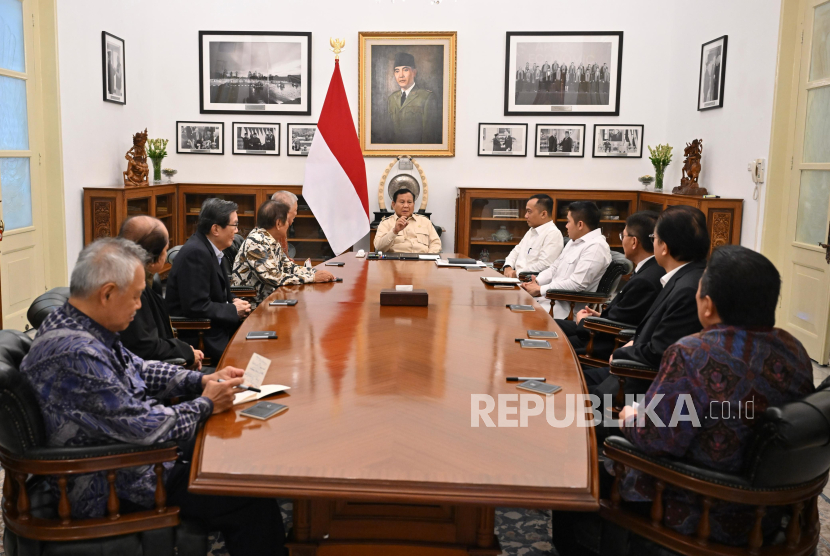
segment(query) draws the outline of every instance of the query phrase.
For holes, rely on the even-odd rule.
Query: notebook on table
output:
[[[521,281],[517,278],[501,277],[482,276],[481,279],[484,283],[489,284],[519,284]]]

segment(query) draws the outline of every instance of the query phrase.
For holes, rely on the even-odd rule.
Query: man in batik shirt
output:
[[[69,301],[47,317],[21,366],[21,372],[32,387],[42,412],[49,446],[99,446],[120,442],[148,446],[173,440],[188,445],[201,423],[214,413],[220,413],[233,407],[234,387],[241,384],[244,370],[228,367],[209,375],[157,361],[144,361],[122,346],[118,333],[126,329],[141,304],[147,251],[129,240],[112,238],[95,241],[82,251],[71,275]],[[212,530],[222,531],[230,555],[282,555],[284,532],[276,499],[191,495],[187,489],[191,455],[185,454],[185,461],[164,463],[164,477],[169,505],[180,507],[181,516],[201,520]],[[105,472],[70,477],[66,488],[74,518],[104,517],[109,491]],[[152,465],[118,470],[115,483],[123,512],[154,507],[156,476]],[[196,399],[169,406],[161,402],[185,395]]]
[[[298,285],[315,282],[328,282],[334,280],[334,276],[325,270],[309,268],[295,263],[290,260],[277,239],[284,236],[290,223],[288,216],[291,207],[282,202],[270,200],[261,205],[257,214],[257,227],[250,232],[240,249],[234,262],[231,278],[231,285],[253,287],[256,292],[256,298],[250,301],[252,308],[258,306],[278,287],[284,285]]]
[[[773,327],[781,279],[773,264],[761,254],[740,246],[725,246],[715,250],[701,279],[697,296],[698,314],[705,330],[681,339],[665,351],[659,372],[644,399],[645,406],[656,396],[663,394],[654,411],[666,426],[660,428],[648,417],[637,421],[634,407],[625,407],[620,416],[626,423],[622,433],[647,455],[677,458],[694,465],[732,474],[742,473],[757,418],[768,408],[803,398],[814,391],[811,361],[802,344],[787,332]],[[753,507],[716,501],[710,508],[711,535],[714,541],[730,544],[744,544],[755,521]],[[686,534],[694,534],[700,516],[695,496],[687,491],[667,488],[663,495],[665,506],[665,525]],[[623,479],[622,496],[628,501],[651,501],[654,495],[654,481],[638,472],[628,471]],[[679,420],[674,427],[668,426],[682,394],[690,394],[693,407],[684,408],[682,415],[696,414],[694,420]],[[781,513],[770,506],[764,523],[767,533],[781,524]]]

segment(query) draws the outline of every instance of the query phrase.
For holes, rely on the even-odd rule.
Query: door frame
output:
[[[804,28],[804,18],[807,0],[782,0],[781,4],[775,86],[773,106],[769,160],[764,203],[760,251],[770,259],[782,274],[790,262],[788,252],[792,239],[788,234],[790,203],[792,189],[799,186],[791,180],[794,162],[799,101],[800,72],[802,67],[802,48],[805,35],[813,30]],[[783,320],[783,290],[779,299],[776,318],[778,322]],[[818,362],[826,365],[827,354],[823,354],[825,361]]]
[[[26,13],[31,15],[31,39],[32,51],[27,53],[27,70],[31,92],[28,96],[31,101],[29,129],[30,139],[30,174],[40,180],[40,199],[36,204],[33,196],[33,210],[39,210],[41,252],[43,256],[45,289],[68,285],[64,191],[58,53],[57,10],[57,0],[25,0]],[[2,310],[0,306],[0,328],[3,327]],[[0,302],[2,299],[2,288],[0,284]],[[23,25],[29,25],[27,16]]]

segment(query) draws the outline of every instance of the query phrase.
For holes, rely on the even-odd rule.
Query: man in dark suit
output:
[[[230,338],[240,323],[250,312],[250,304],[246,301],[236,298],[231,294],[228,275],[231,261],[224,261],[223,250],[231,246],[238,227],[237,203],[209,197],[202,205],[196,232],[189,238],[174,260],[168,279],[166,299],[171,315],[193,318],[210,318],[213,326],[204,335],[205,353],[216,365]],[[181,333],[180,337],[193,345],[197,344],[198,336]]]
[[[682,337],[699,332],[702,328],[698,317],[695,297],[700,279],[705,269],[710,241],[704,214],[697,208],[686,206],[672,206],[660,214],[656,224],[653,243],[655,260],[667,272],[660,280],[664,287],[640,324],[633,340],[613,353],[611,360],[631,360],[657,368],[666,349]],[[585,369],[584,376],[590,393],[599,395],[601,399],[606,394],[615,395],[620,384],[616,376],[611,376],[609,368]],[[630,379],[625,382],[625,393],[630,394],[646,393],[651,381]]]
[[[576,314],[573,321],[556,319],[557,323],[566,335],[577,353],[583,354],[590,336],[589,331],[584,328],[584,317],[596,316],[628,324],[634,327],[640,324],[662,289],[660,279],[666,272],[658,263],[654,256],[653,242],[651,238],[658,216],[657,212],[643,211],[631,215],[626,220],[626,225],[622,235],[622,244],[625,255],[635,266],[633,275],[604,311],[600,313],[587,307]],[[607,334],[596,334],[593,346],[593,356],[604,359],[610,355],[614,346],[614,337]]]
[[[560,144],[559,150],[562,152],[572,152],[573,148],[573,140],[570,136],[570,133],[567,129],[565,132],[565,137]]]

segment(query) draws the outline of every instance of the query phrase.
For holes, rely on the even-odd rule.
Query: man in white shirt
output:
[[[524,236],[520,243],[514,248],[508,256],[503,267],[504,277],[515,277],[522,272],[540,272],[550,267],[562,251],[563,247],[563,236],[552,220],[553,202],[552,198],[545,194],[536,194],[529,199],[526,205],[525,217],[530,229]]]
[[[595,202],[580,201],[569,204],[566,228],[571,240],[551,266],[529,282],[521,284],[522,288],[533,296],[544,307],[550,307],[550,301],[544,298],[548,290],[563,290],[581,292],[594,292],[611,261],[610,248],[600,229],[600,214]],[[571,309],[569,302],[556,301],[551,310],[552,317],[563,320],[569,316]],[[577,304],[573,311],[578,311],[584,308],[585,304]]]

